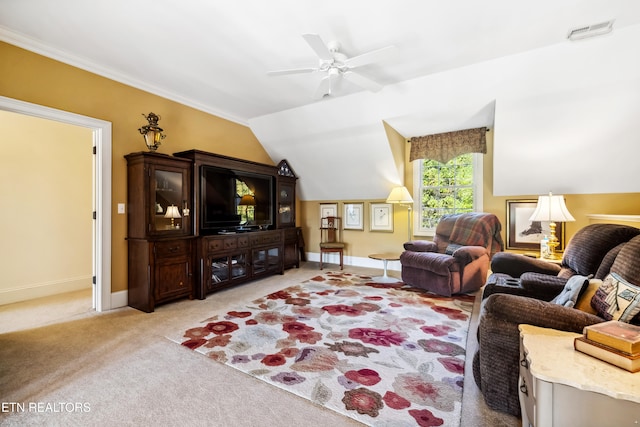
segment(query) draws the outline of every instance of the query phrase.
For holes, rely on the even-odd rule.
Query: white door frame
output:
[[[96,149],[96,155],[94,159],[94,192],[95,210],[97,214],[94,226],[94,273],[96,280],[93,291],[94,308],[99,312],[111,310],[111,180],[112,140],[111,123],[106,121],[34,104],[0,96],[0,110],[8,111],[51,120],[92,129],[93,133],[93,144]]]

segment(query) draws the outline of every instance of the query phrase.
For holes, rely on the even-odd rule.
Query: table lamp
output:
[[[564,196],[560,195],[553,195],[550,191],[549,195],[539,196],[538,202],[535,210],[528,221],[544,221],[549,222],[550,232],[548,245],[549,249],[549,255],[544,258],[557,260],[561,258],[554,252],[559,243],[555,233],[556,227],[556,222],[566,222],[575,221],[575,219],[569,212],[564,201]]]
[[[166,218],[170,218],[171,222],[171,227],[172,229],[176,228],[174,221],[177,218],[181,218],[178,207],[174,205],[167,206],[167,210],[164,216]]]
[[[406,187],[402,186],[398,186],[393,189],[387,198],[386,203],[390,203],[403,205],[407,205],[408,209],[408,240],[410,241],[412,237],[412,225],[411,216],[413,200],[409,192]]]

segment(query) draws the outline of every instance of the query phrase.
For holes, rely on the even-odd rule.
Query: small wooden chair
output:
[[[323,269],[323,253],[339,253],[340,259],[340,269],[343,270],[343,255],[345,244],[342,240],[341,218],[333,216],[321,218],[321,225],[320,232],[321,230],[320,253],[320,269]]]

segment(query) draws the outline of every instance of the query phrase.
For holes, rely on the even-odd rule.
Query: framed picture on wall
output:
[[[389,203],[370,203],[370,231],[376,231],[393,232],[393,204]]]
[[[338,203],[320,203],[320,218],[321,222],[320,227],[327,227],[327,221],[322,219],[329,217],[338,217]]]
[[[345,203],[344,206],[343,222],[345,230],[364,230],[363,219],[363,203]]]
[[[537,206],[537,200],[523,199],[525,200],[507,200],[506,215],[507,228],[506,231],[506,249],[526,250],[539,251],[542,238],[550,235],[549,221],[528,221]],[[564,250],[564,223],[556,223],[556,237],[558,238],[559,244],[555,251],[560,251]]]

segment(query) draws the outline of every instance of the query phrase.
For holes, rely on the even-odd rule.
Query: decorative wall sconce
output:
[[[158,121],[161,117],[151,112],[147,115],[141,114],[148,120],[148,124],[143,126],[137,130],[143,135],[146,145],[150,151],[156,151],[161,144],[161,140],[165,138],[165,134],[162,134],[163,129],[158,126]]]

